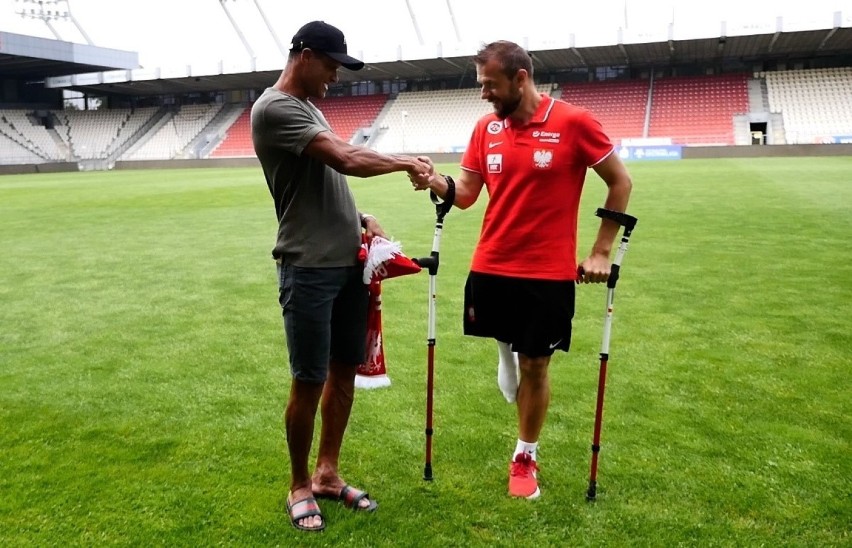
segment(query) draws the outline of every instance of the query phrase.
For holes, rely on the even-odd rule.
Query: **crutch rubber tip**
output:
[[[431,481],[433,480],[433,476],[431,463],[425,465],[424,472],[424,478],[422,478],[426,481]]]
[[[589,488],[586,497],[587,502],[595,502],[596,500],[596,482],[590,482]]]

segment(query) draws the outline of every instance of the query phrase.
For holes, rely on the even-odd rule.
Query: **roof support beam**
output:
[[[668,40],[667,42],[669,50],[669,57],[673,60],[675,56],[674,36],[674,29],[673,31],[674,24],[672,21],[668,26]]]
[[[420,46],[424,45],[424,41],[415,15],[411,4],[410,0],[406,0],[406,5],[408,9],[410,18],[417,36]]]
[[[456,40],[461,42],[461,37],[457,23],[454,14],[451,3],[451,0],[446,0],[446,4],[453,26],[455,32]]]
[[[834,20],[833,27],[826,35],[817,47],[817,51],[821,51],[825,46],[829,39],[837,32],[841,25],[841,12],[837,11],[838,12],[834,12]]]
[[[256,58],[255,54],[241,30],[232,16],[226,5],[228,0],[219,0],[220,5],[224,11],[232,26],[246,49],[253,64],[254,65]]]
[[[440,59],[453,67],[461,71],[465,70],[457,64],[444,57],[440,57]]]
[[[618,30],[618,35],[617,46],[620,51],[624,57],[625,64],[630,65],[630,59],[623,42],[623,34],[624,30],[620,27]]]
[[[572,32],[570,36],[569,47],[570,51],[579,59],[583,66],[588,67],[588,64],[580,52],[575,45],[575,36]]]
[[[772,53],[775,45],[779,38],[782,32],[783,24],[783,18],[779,16],[776,19],[776,31],[773,36],[768,47],[768,52]]]
[[[284,47],[280,41],[277,34],[272,26],[269,21],[265,13],[259,3],[258,0],[254,0],[254,3],[264,22],[266,26],[273,38],[282,56],[286,58],[288,55],[288,51]]]

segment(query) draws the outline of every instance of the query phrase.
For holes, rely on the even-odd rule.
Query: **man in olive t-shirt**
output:
[[[276,83],[262,94],[251,109],[252,137],[274,203],[279,226],[273,255],[278,266],[279,298],[283,313],[292,379],[285,420],[292,479],[286,505],[293,526],[306,531],[322,531],[326,526],[314,497],[330,497],[355,510],[374,510],[378,503],[365,492],[345,484],[338,471],[340,449],[352,406],[356,368],[365,358],[368,294],[357,259],[363,227],[368,237],[385,235],[374,217],[358,212],[345,176],[366,177],[404,171],[414,180],[428,179],[429,165],[417,158],[385,155],[347,143],[334,134],[321,113],[308,99],[324,97],[329,86],[337,82],[340,67],[358,71],[364,64],[348,55],[343,32],[319,20],[304,25],[293,38],[287,64]],[[317,410],[322,397],[322,423],[316,467],[310,475],[308,462]]]

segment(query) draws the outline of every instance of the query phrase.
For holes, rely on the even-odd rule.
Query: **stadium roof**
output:
[[[852,54],[852,28],[836,26],[830,29],[693,39],[619,44],[590,47],[574,47],[531,51],[537,71],[551,72],[579,68],[626,66],[638,68],[666,66],[691,63],[758,62],[770,59],[797,60]],[[103,49],[60,42],[74,47],[63,58],[39,56],[40,49],[6,51],[0,41],[0,75],[13,74],[44,78],[48,87],[68,89],[95,95],[127,95],[138,96],[252,89],[263,89],[275,81],[283,66],[274,70],[229,73],[221,63],[215,74],[193,74],[191,65],[178,69],[137,69],[127,66],[127,57],[117,56],[112,64],[90,55],[89,49]],[[364,70],[357,72],[340,70],[340,82],[354,82],[367,80],[459,78],[464,75],[472,75],[474,70],[470,55],[442,57],[437,50],[435,58],[367,63]],[[58,41],[30,38],[44,43]],[[4,40],[8,33],[0,33],[0,40]],[[114,50],[104,50],[121,54],[131,54]],[[79,72],[93,67],[97,71]]]
[[[47,77],[119,69],[132,69],[139,65],[137,53],[17,34],[0,31],[0,79],[9,79],[16,77],[43,79]]]

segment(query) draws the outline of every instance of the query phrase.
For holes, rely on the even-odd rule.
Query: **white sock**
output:
[[[513,457],[513,461],[518,454],[522,453],[526,453],[530,455],[532,460],[535,461],[537,460],[537,452],[538,442],[526,442],[520,439],[518,439]]]
[[[498,385],[506,400],[510,403],[515,402],[517,397],[518,383],[518,360],[517,353],[511,351],[511,346],[507,343],[497,341],[498,353],[499,358],[497,379]]]

